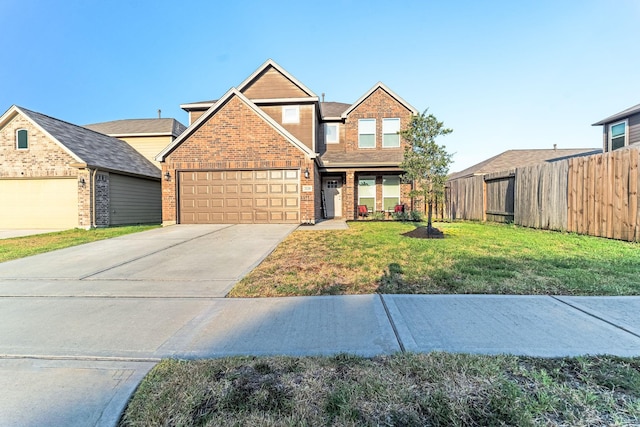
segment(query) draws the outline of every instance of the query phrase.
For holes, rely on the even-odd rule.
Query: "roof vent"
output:
[[[159,109],[157,110],[158,114],[158,119],[162,118],[161,117],[161,109]]]
[[[557,144],[553,144],[553,147],[554,151],[557,150]]]
[[[324,91],[321,95],[322,99],[323,104],[325,101],[325,94]]]

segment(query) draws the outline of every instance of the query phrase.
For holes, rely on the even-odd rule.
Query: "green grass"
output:
[[[143,226],[128,226],[105,228],[99,228],[87,230],[81,229],[74,229],[57,232],[0,240],[0,262],[24,257],[82,244],[147,230],[160,227],[156,225],[145,225]]]
[[[232,289],[230,296],[237,297],[383,293],[431,294],[437,293],[602,295],[640,295],[640,248],[639,244],[566,233],[530,229],[510,225],[463,222],[434,224],[445,233],[445,239],[414,239],[402,235],[415,229],[409,222],[350,222],[350,229],[342,231],[295,231],[257,268]]]
[[[555,426],[563,425],[582,426],[638,425],[640,421],[640,358],[592,357],[549,359],[508,356],[489,356],[437,353],[424,354],[399,354],[368,359],[345,355],[321,358],[270,357],[266,358],[241,357],[212,360],[190,361],[166,360],[157,365],[143,381],[130,401],[119,426],[175,425],[184,426],[254,425],[267,426],[330,425],[363,426]]]

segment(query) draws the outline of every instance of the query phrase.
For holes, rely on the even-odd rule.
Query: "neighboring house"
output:
[[[382,83],[376,84],[353,104],[321,102],[317,95],[272,60],[268,60],[236,88],[231,89],[219,99],[181,105],[189,114],[190,126],[155,158],[162,163],[163,185],[163,223],[314,223],[324,218],[357,219],[359,205],[367,205],[369,211],[389,211],[399,204],[412,205],[407,195],[411,186],[400,181],[404,145],[398,132],[405,127],[416,110]]]
[[[538,163],[558,161],[574,157],[591,155],[600,153],[600,149],[591,148],[555,149],[519,149],[509,150],[481,162],[463,170],[458,172],[452,173],[447,177],[447,181],[451,181],[472,176],[483,175],[511,170],[520,167],[530,166]]]
[[[603,126],[603,152],[608,152],[640,142],[640,104],[639,104],[599,121],[591,126]]]
[[[126,143],[118,139],[17,106],[12,106],[0,118],[0,217],[0,228],[85,228],[115,225],[161,222],[160,185],[160,172],[157,167]]]
[[[183,124],[172,118],[158,118],[156,119],[126,119],[86,125],[84,127],[109,136],[123,140],[160,168],[160,163],[155,161],[155,156],[164,148],[179,136],[186,128]]]

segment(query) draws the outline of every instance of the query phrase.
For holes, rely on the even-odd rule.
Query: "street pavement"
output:
[[[232,286],[267,256],[296,227],[287,225],[178,225],[88,244],[0,264],[0,425],[19,426],[59,425],[72,426],[114,426],[137,384],[160,359],[169,357],[190,359],[239,355],[325,355],[345,353],[369,356],[407,351],[416,352],[442,351],[490,354],[504,353],[547,357],[603,354],[640,357],[640,297],[582,297],[462,295],[373,295],[240,299],[224,298]]]

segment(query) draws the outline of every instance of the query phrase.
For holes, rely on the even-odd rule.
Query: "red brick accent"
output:
[[[320,190],[314,161],[285,138],[237,96],[232,96],[220,109],[167,156],[162,166],[162,174],[169,172],[172,180],[162,182],[162,198],[163,224],[169,224],[177,222],[177,173],[182,170],[263,169],[299,169],[301,173],[300,186],[311,185],[315,190],[310,193],[300,192],[301,207],[300,212],[302,221],[315,221],[317,212],[315,192]],[[309,170],[309,179],[304,178],[305,169]]]
[[[409,123],[412,113],[382,88],[378,88],[368,97],[358,105],[355,109],[351,111],[345,121],[345,148],[346,152],[355,151],[403,151],[406,144],[401,138],[400,148],[382,148],[382,118],[400,118],[400,128],[404,129]],[[362,149],[358,148],[358,119],[371,118],[376,119],[376,148]]]

